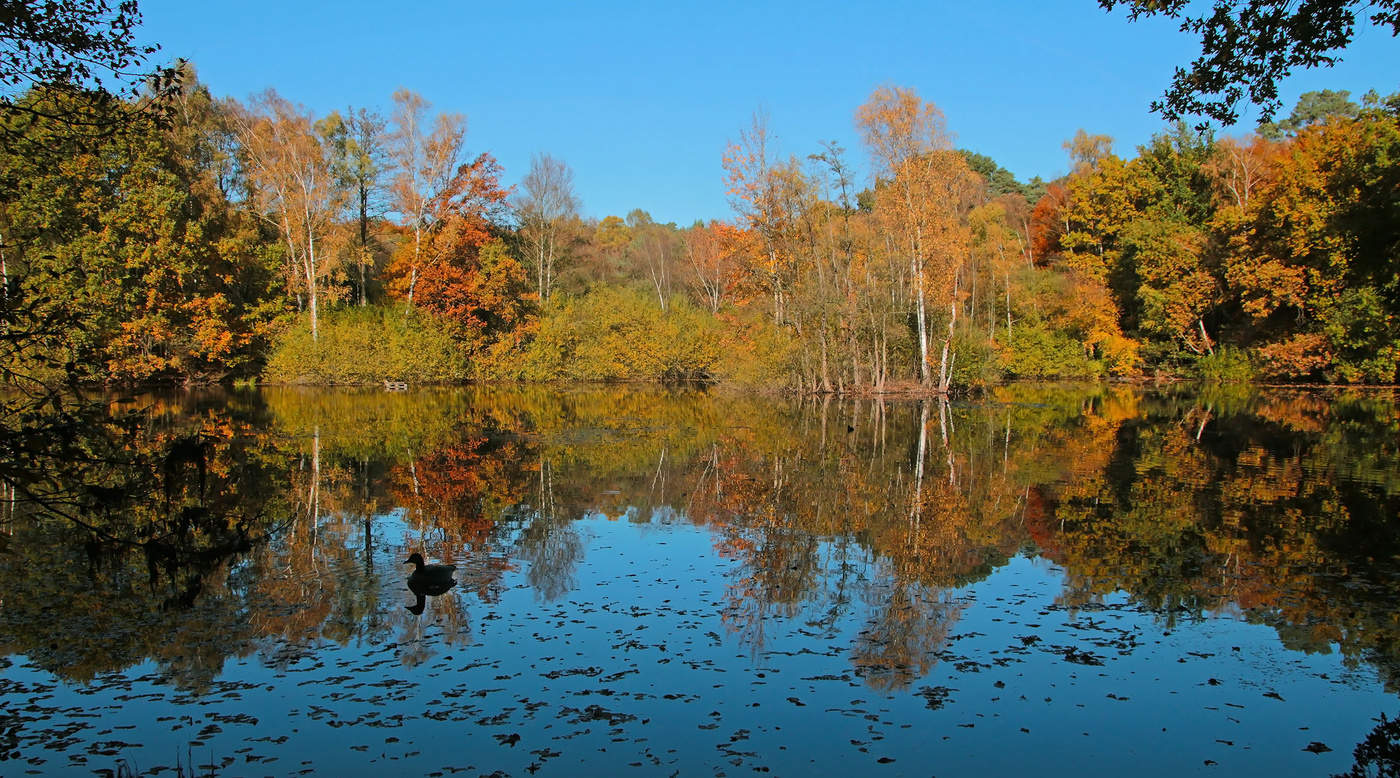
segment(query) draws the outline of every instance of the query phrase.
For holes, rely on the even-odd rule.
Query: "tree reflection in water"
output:
[[[1043,555],[1066,571],[1061,605],[1079,609],[1121,590],[1167,625],[1222,612],[1274,627],[1288,646],[1309,651],[1339,649],[1352,661],[1372,664],[1395,686],[1400,632],[1392,617],[1400,539],[1395,520],[1400,484],[1400,427],[1392,393],[1328,393],[1009,387],[972,402],[788,401],[688,391],[495,389],[405,393],[271,390],[258,394],[153,396],[110,408],[73,433],[87,457],[7,492],[0,570],[0,648],[32,657],[60,676],[82,680],[150,658],[184,686],[208,683],[226,657],[258,654],[273,665],[329,642],[398,640],[410,665],[473,638],[470,600],[494,603],[517,567],[540,599],[551,602],[571,594],[587,543],[576,520],[591,516],[704,527],[730,567],[721,619],[731,635],[757,655],[774,620],[798,620],[830,640],[849,617],[865,623],[848,647],[849,661],[869,686],[883,690],[905,689],[933,667],[963,607],[954,592],[1023,553]],[[397,560],[407,547],[457,566],[459,584],[415,614]]]

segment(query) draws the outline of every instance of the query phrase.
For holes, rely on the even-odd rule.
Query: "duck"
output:
[[[414,551],[403,564],[412,564],[416,567],[407,580],[409,589],[421,599],[424,595],[435,596],[445,593],[456,584],[453,574],[456,566],[441,564],[427,564],[420,553]]]

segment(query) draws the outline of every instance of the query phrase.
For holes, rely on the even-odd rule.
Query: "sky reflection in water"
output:
[[[1150,395],[1104,389],[1010,394],[947,408],[901,404],[796,405],[691,393],[438,393],[420,396],[273,392],[260,399],[156,399],[153,447],[195,428],[247,441],[213,446],[244,464],[213,472],[214,490],[237,488],[264,501],[266,515],[294,516],[264,544],[200,573],[192,605],[168,594],[191,588],[179,574],[149,582],[146,561],[116,556],[91,569],[76,535],[56,519],[6,514],[0,562],[1,773],[63,774],[212,764],[221,774],[534,773],[610,775],[620,773],[926,774],[1271,772],[1280,775],[1341,773],[1378,714],[1396,710],[1391,692],[1396,483],[1393,400],[1371,396]],[[403,559],[414,549],[457,565],[457,586],[413,615]],[[187,488],[174,501],[201,501]]]

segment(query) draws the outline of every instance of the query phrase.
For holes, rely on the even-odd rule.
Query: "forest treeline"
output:
[[[1307,93],[1290,116],[1241,139],[1171,126],[1126,158],[1114,153],[1111,138],[1080,132],[1065,144],[1073,170],[1060,180],[1021,182],[987,156],[956,148],[941,111],[909,89],[882,86],[854,113],[865,156],[828,142],[807,155],[784,155],[762,115],[740,132],[720,161],[735,214],[728,221],[659,224],[645,210],[585,219],[566,162],[540,153],[515,187],[491,154],[468,149],[465,116],[435,112],[421,96],[400,89],[387,115],[359,107],[319,117],[270,90],[245,102],[214,98],[189,69],[157,122],[121,115],[150,113],[140,99],[94,100],[75,90],[22,97],[45,109],[7,113],[0,162],[0,266],[7,311],[26,311],[28,332],[5,366],[18,378],[69,377],[103,383],[204,382],[239,379],[292,383],[457,382],[467,380],[715,380],[816,392],[941,391],[1017,378],[1194,376],[1209,379],[1395,383],[1400,365],[1400,96]],[[97,141],[50,117],[115,113]]]

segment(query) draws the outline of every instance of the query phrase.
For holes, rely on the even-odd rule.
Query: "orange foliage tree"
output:
[[[962,155],[954,153],[942,112],[933,104],[922,100],[913,90],[896,87],[881,87],[856,111],[856,122],[883,181],[877,182],[876,213],[891,232],[898,251],[907,255],[913,284],[921,381],[927,385],[933,382],[929,349],[929,305],[948,308],[950,315],[939,368],[938,389],[946,393],[951,379],[950,348],[957,316],[959,274],[966,257],[969,237],[965,218],[979,192],[980,181]]]
[[[405,297],[416,294],[416,305],[454,324],[459,329],[455,334],[477,347],[486,347],[493,336],[515,332],[528,324],[534,312],[536,296],[530,291],[528,275],[497,237],[509,191],[500,185],[501,167],[490,154],[481,154],[470,163],[460,166],[454,176],[425,208],[436,216],[416,247],[407,243],[400,248],[391,267],[391,290]]]

